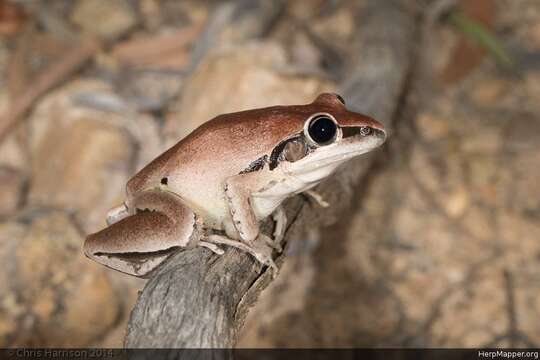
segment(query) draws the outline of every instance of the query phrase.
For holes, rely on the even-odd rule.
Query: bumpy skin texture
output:
[[[341,98],[334,94],[321,94],[313,103],[305,105],[271,107],[221,115],[207,122],[146,166],[128,182],[125,206],[114,209],[109,217],[113,222],[110,227],[88,237],[84,252],[93,259],[118,270],[139,276],[146,275],[173,250],[198,243],[201,237],[200,226],[203,222],[206,233],[202,236],[216,243],[235,246],[248,251],[262,262],[275,268],[268,247],[278,249],[280,245],[259,234],[259,221],[273,213],[285,198],[310,189],[332,173],[339,165],[353,157],[372,150],[383,143],[386,136],[382,125],[369,117],[347,110]],[[316,144],[306,132],[311,118],[319,113],[332,118],[336,128],[336,138],[329,144]],[[207,236],[222,229],[229,239]]]

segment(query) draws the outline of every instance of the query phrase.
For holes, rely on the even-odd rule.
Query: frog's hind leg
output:
[[[196,245],[202,233],[202,223],[194,212],[182,202],[179,197],[169,192],[159,190],[143,192],[130,204],[129,215],[98,232],[88,236],[84,244],[84,252],[91,259],[111,268],[136,276],[143,277],[147,275],[173,253],[179,249]]]

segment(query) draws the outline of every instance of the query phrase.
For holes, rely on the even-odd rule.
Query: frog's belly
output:
[[[191,184],[199,184],[203,182],[194,181],[189,183],[183,183],[181,188],[176,189],[189,207],[202,218],[207,227],[215,229],[223,229],[232,223],[228,201],[226,197],[223,185],[208,183],[204,186],[191,186]],[[285,199],[289,197],[307,190],[318,184],[320,181],[304,181],[294,177],[290,177],[281,175],[268,182],[263,185],[259,184],[259,190],[252,193],[250,203],[257,219],[261,220],[272,214],[275,210]]]
[[[182,199],[182,201],[202,219],[206,227],[216,229],[221,229],[223,221],[229,217],[229,212],[225,194],[221,187],[212,184],[202,187],[196,186],[192,187],[188,184],[184,183],[182,186],[175,189]]]

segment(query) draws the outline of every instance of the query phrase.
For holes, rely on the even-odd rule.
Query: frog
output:
[[[287,216],[282,204],[287,198],[304,193],[325,204],[313,188],[336,172],[339,167],[352,159],[376,149],[385,142],[387,135],[382,123],[366,115],[348,110],[343,97],[334,93],[322,93],[311,103],[300,105],[280,105],[219,115],[204,123],[144,167],[127,182],[125,201],[108,212],[106,219],[107,227],[86,237],[83,247],[85,255],[98,263],[127,274],[143,278],[148,277],[172,255],[180,251],[202,246],[220,255],[224,253],[224,248],[233,247],[250,254],[263,265],[277,273],[274,256],[282,252],[282,244],[287,224]],[[261,232],[261,222],[272,217],[274,225],[272,235]]]

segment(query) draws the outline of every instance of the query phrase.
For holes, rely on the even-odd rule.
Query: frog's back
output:
[[[288,135],[302,130],[304,120],[309,111],[305,105],[299,106],[287,106],[285,112],[283,106],[278,106],[221,115],[205,123],[155,159],[132,178],[127,185],[127,191],[128,195],[147,188],[157,186],[161,183],[170,186],[173,191],[188,192],[194,187],[205,187],[210,188],[221,185],[223,180],[244,170],[255,160],[268,154],[282,139]]]

